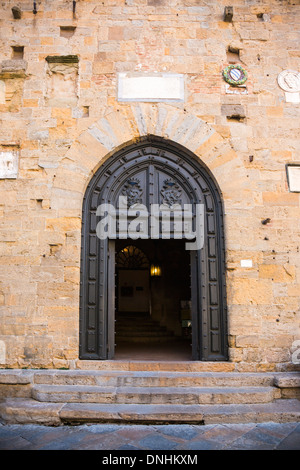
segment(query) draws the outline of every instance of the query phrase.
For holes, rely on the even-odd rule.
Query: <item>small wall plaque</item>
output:
[[[241,267],[250,268],[253,266],[252,260],[241,260]]]
[[[18,166],[19,152],[16,150],[7,150],[1,151],[0,149],[0,179],[13,179],[17,178],[18,174]]]
[[[225,90],[226,94],[248,94],[247,86],[246,85],[232,86],[228,83],[226,83],[225,86]]]
[[[152,102],[175,101],[180,102],[184,101],[184,76],[180,74],[158,73],[152,74],[130,73],[119,73],[118,78],[118,101],[131,101]]]
[[[300,192],[300,164],[290,164],[286,166],[288,183],[290,192]]]
[[[295,103],[300,103],[300,73],[296,71],[290,70],[284,70],[279,74],[277,79],[279,87],[285,91],[286,102]]]

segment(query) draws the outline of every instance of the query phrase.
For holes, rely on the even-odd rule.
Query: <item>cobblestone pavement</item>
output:
[[[169,451],[224,450],[300,450],[300,423],[285,423],[281,424],[272,422],[264,423],[196,425],[134,425],[102,424],[52,427],[35,425],[6,425],[0,424],[0,450],[6,450],[132,450],[164,450]]]

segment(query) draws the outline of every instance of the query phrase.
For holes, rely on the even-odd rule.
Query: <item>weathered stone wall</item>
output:
[[[223,16],[226,1],[176,0],[83,0],[76,2],[75,13],[71,1],[36,1],[37,13],[33,14],[33,1],[1,2],[0,89],[0,156],[6,165],[0,176],[0,317],[0,367],[73,367],[78,358],[81,215],[83,195],[90,178],[107,156],[120,146],[148,133],[170,138],[192,150],[209,168],[218,182],[224,198],[225,215],[230,358],[239,370],[268,370],[292,368],[293,343],[300,338],[299,294],[300,290],[300,193],[289,193],[285,167],[287,163],[300,162],[299,103],[286,102],[284,91],[277,84],[277,75],[284,69],[300,70],[300,1],[274,0],[264,1],[232,0],[233,22],[225,22]],[[185,74],[185,101],[173,103],[117,102],[117,75],[121,72],[167,72]],[[247,88],[231,93],[222,77],[223,68],[233,62],[241,63],[248,73]],[[21,19],[14,19],[11,8],[16,5],[22,9]],[[252,260],[252,267],[241,267],[241,260]]]

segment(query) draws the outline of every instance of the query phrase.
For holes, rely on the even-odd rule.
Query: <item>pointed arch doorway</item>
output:
[[[115,355],[116,325],[116,301],[120,303],[120,292],[116,295],[116,275],[119,271],[116,262],[116,253],[120,253],[119,247],[134,246],[147,256],[145,246],[150,248],[151,242],[156,251],[164,245],[163,252],[170,255],[163,258],[162,272],[170,265],[170,258],[172,251],[172,243],[182,253],[183,246],[193,248],[185,251],[185,269],[179,269],[177,273],[185,272],[184,284],[189,294],[188,298],[179,299],[175,295],[178,290],[178,283],[168,291],[167,298],[161,299],[165,301],[173,297],[178,300],[189,301],[191,328],[191,356],[192,360],[211,361],[227,360],[227,322],[225,276],[223,211],[221,195],[217,185],[209,171],[194,154],[177,143],[153,136],[147,136],[117,151],[102,165],[92,178],[84,196],[82,220],[81,281],[80,304],[80,359],[113,359]],[[190,220],[196,234],[197,228],[197,207],[203,207],[203,242],[201,247],[191,240],[186,240],[183,232],[180,240],[175,229],[176,219],[174,212],[171,216],[168,236],[163,230],[165,221],[160,211],[158,215],[158,224],[153,232],[153,218],[149,217],[136,218],[141,212],[133,211],[134,207],[143,207],[148,215],[153,214],[152,207],[170,206],[188,207],[190,211]],[[99,212],[99,206],[103,208],[116,208],[116,226],[104,237],[99,236],[99,221],[103,221],[108,212]],[[121,217],[120,197],[126,198],[126,230],[119,228],[124,221]],[[140,287],[132,283],[123,288],[124,297],[130,296],[133,288]],[[135,230],[133,237],[132,226]]]

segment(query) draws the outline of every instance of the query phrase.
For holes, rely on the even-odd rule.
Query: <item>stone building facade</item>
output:
[[[300,208],[299,177],[293,192],[289,185],[287,166],[300,164],[300,108],[298,92],[291,93],[278,85],[278,75],[285,70],[300,72],[299,28],[300,5],[298,0],[232,0],[228,16],[223,14],[228,2],[191,0],[82,0],[74,2],[66,0],[16,1],[1,1],[0,90],[0,250],[0,367],[81,368],[80,347],[80,306],[82,226],[82,212],[85,193],[92,178],[112,156],[149,135],[177,144],[195,156],[219,185],[224,211],[228,361],[239,371],[270,371],[293,370],[298,361],[297,350],[300,346]],[[229,64],[240,64],[247,73],[247,80],[243,85],[233,86],[225,80],[222,72]],[[130,78],[140,78],[143,93],[148,82],[153,96],[147,99],[129,86]],[[171,77],[177,77],[183,85],[175,98],[168,94]],[[155,88],[155,78],[161,78],[167,89],[160,95]]]

